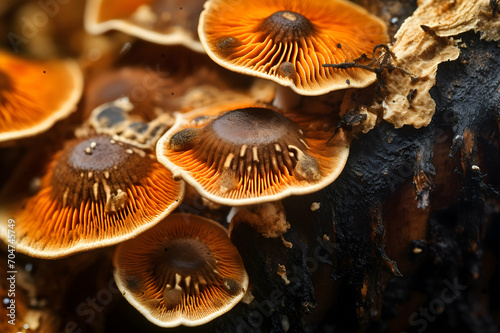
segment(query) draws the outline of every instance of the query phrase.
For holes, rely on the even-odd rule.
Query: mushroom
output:
[[[67,116],[74,111],[82,93],[83,85],[83,76],[78,64],[71,60],[38,61],[23,59],[0,50],[0,142],[35,135],[48,129],[57,121]]]
[[[220,65],[237,72],[269,79],[302,95],[321,95],[337,89],[366,87],[377,79],[374,74],[359,68],[335,69],[322,67],[322,64],[337,64],[352,61],[365,53],[370,55],[375,45],[388,41],[385,24],[378,18],[370,14],[364,9],[350,2],[338,0],[291,1],[264,0],[248,1],[210,0],[205,3],[205,9],[201,15],[198,29],[200,40],[208,55]],[[280,89],[274,106],[291,108],[298,102],[287,100],[293,97],[287,90]]]
[[[293,194],[307,194],[325,187],[338,177],[346,162],[349,150],[350,140],[343,129],[335,130],[333,120],[326,117],[319,117],[296,115],[291,120],[273,109],[261,105],[232,102],[200,109],[178,116],[174,125],[157,143],[157,159],[173,172],[175,177],[184,179],[203,196],[216,203],[234,206],[248,205],[277,200]]]
[[[203,8],[203,0],[192,0],[188,1],[174,0],[128,0],[124,1],[110,0],[89,0],[86,7],[84,21],[86,30],[93,34],[100,34],[110,30],[117,30],[150,42],[167,45],[181,44],[196,52],[204,52],[197,35],[196,30],[199,15]]]
[[[106,103],[94,109],[89,119],[89,123],[98,134],[106,134],[112,137],[114,140],[133,145],[141,149],[153,150],[158,140],[174,123],[174,119],[173,115],[167,112],[161,114],[155,119],[149,122],[143,121],[142,117],[132,114],[134,107],[127,97],[122,97],[112,102]]]
[[[155,68],[154,72],[151,68],[125,67],[101,73],[91,80],[84,97],[84,117],[88,119],[89,125],[99,134],[110,135],[115,140],[134,145],[140,148],[152,150],[160,137],[175,121],[174,111],[185,112],[202,106],[214,104],[226,100],[245,100],[250,102],[256,100],[271,101],[274,94],[274,88],[270,82],[263,80],[240,80],[242,75],[226,71],[220,72],[220,68],[207,58],[212,66],[207,68],[203,65],[193,68],[191,73],[187,75],[169,74],[166,69]],[[233,84],[236,79],[238,83]]]
[[[0,196],[0,221],[16,220],[16,250],[34,257],[47,258],[59,258],[75,253],[115,244],[135,236],[154,225],[166,216],[178,206],[184,195],[184,183],[173,181],[171,173],[156,161],[154,156],[133,146],[112,140],[109,136],[98,136],[82,139],[70,140],[64,144],[64,148],[50,156],[50,162],[45,165],[36,152],[29,156],[26,164],[4,189]],[[33,165],[40,165],[43,172],[40,178],[27,176]],[[1,236],[6,242],[7,232],[1,232]],[[2,221],[0,229],[7,229]]]
[[[248,287],[248,277],[241,258],[229,239],[227,230],[214,221],[195,215],[181,213],[168,216],[164,221],[132,240],[121,244],[117,247],[113,260],[115,281],[125,298],[150,321],[161,327],[172,327],[180,325],[195,326],[204,324],[228,311],[242,299]]]
[[[94,109],[106,103],[114,101],[119,98],[127,96],[134,107],[133,113],[136,114],[145,121],[150,121],[154,119],[163,112],[165,105],[164,101],[171,97],[165,86],[165,82],[167,79],[167,74],[161,75],[151,69],[146,69],[138,67],[122,67],[122,68],[104,71],[90,78],[83,99],[84,118],[88,118]]]
[[[139,117],[144,121],[150,121],[165,113],[176,111],[186,112],[196,108],[216,103],[225,100],[246,98],[256,100],[271,101],[275,90],[271,83],[265,80],[257,80],[222,69],[211,61],[208,57],[185,50],[181,53],[181,57],[175,61],[176,56],[181,52],[180,48],[160,48],[146,49],[152,53],[164,52],[161,59],[169,64],[161,67],[147,64],[143,67],[127,66],[99,73],[95,76],[91,77],[83,99],[84,117],[88,118],[94,109],[104,104],[126,96],[134,107],[130,113]],[[188,64],[182,62],[186,57],[193,58],[188,60]],[[131,59],[136,62],[141,60],[135,56]],[[183,66],[188,66],[189,70],[179,68]],[[179,73],[173,72],[176,67]]]

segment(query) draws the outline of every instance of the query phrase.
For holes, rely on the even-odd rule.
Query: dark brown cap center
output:
[[[99,136],[76,143],[67,144],[56,163],[51,179],[52,195],[64,205],[78,206],[90,199],[103,204],[105,212],[109,213],[118,211],[124,207],[127,200],[127,189],[139,179],[149,172],[150,166],[143,152],[120,142],[116,142],[108,136]]]
[[[223,192],[233,188],[240,182],[241,177],[253,178],[258,174],[265,179],[272,174],[276,175],[292,173],[294,169],[301,178],[314,179],[318,177],[318,161],[307,153],[308,146],[305,140],[303,132],[298,125],[274,110],[256,107],[250,107],[227,112],[200,128],[186,128],[174,134],[169,140],[169,149],[176,151],[193,149],[195,158],[218,170],[221,174],[219,182]]]
[[[285,43],[299,40],[304,37],[310,36],[314,31],[314,25],[305,17],[298,13],[290,11],[278,11],[266,18],[262,23],[259,30],[264,31],[271,36],[272,39],[277,43]]]
[[[176,239],[168,241],[164,246],[164,253],[161,257],[159,265],[163,270],[167,270],[172,274],[178,274],[183,278],[190,276],[197,277],[202,272],[213,270],[216,264],[216,260],[212,252],[207,245],[200,241],[195,239]],[[166,274],[167,272],[163,271],[158,273]]]
[[[244,144],[251,145],[265,145],[280,141],[285,136],[291,132],[298,133],[298,126],[279,113],[268,109],[260,108],[248,108],[228,112],[216,119],[210,126],[214,134],[218,135],[223,141],[239,146]]]
[[[202,292],[209,286],[219,284],[220,274],[217,270],[217,261],[213,253],[206,244],[198,239],[190,238],[181,238],[179,239],[167,240],[163,245],[163,253],[156,257],[155,264],[155,274],[160,280],[160,284],[164,286],[163,293],[163,302],[167,308],[173,308],[181,304],[186,295],[198,295]]]
[[[127,154],[124,148],[106,137],[98,137],[86,140],[76,145],[71,151],[68,157],[68,164],[76,170],[83,171],[98,171],[111,170],[114,166],[118,166],[127,158]]]

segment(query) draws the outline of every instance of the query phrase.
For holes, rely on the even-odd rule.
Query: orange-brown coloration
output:
[[[140,6],[145,5],[150,5],[154,1],[152,0],[102,0],[99,5],[98,20],[101,21],[105,21],[117,18],[124,18],[128,17],[134,13]]]
[[[132,67],[124,67],[120,68],[101,72],[89,78],[85,93],[83,98],[84,118],[88,118],[93,110],[101,105],[123,97],[128,97],[134,108],[131,113],[141,121],[150,121],[155,119],[163,112],[162,108],[170,108],[169,104],[163,103],[172,98],[170,94],[170,85],[165,86],[166,75],[159,75],[153,71],[142,68]]]
[[[347,159],[350,141],[342,129],[334,136],[335,124],[333,120],[313,116],[289,115],[289,120],[273,110],[253,105],[227,104],[195,111],[178,117],[176,124],[159,140],[157,147],[158,160],[173,171],[175,176],[181,177],[197,189],[202,195],[215,202],[228,205],[244,205],[275,200],[294,194],[304,194],[319,190],[330,183],[340,174]],[[253,112],[254,108],[260,113],[268,112],[269,116],[262,118],[248,118],[240,123],[225,121],[220,124],[225,126],[215,126],[216,122],[231,112]],[[281,127],[274,138],[268,133],[271,128]],[[233,140],[229,138],[231,133],[237,133]],[[245,133],[248,129],[252,121],[250,133]]]
[[[206,10],[202,13],[198,30],[202,44],[210,57],[222,66],[238,72],[270,79],[282,85],[289,86],[298,93],[304,95],[319,95],[334,90],[350,87],[363,87],[375,81],[375,75],[359,68],[341,69],[323,68],[322,64],[337,64],[353,61],[364,53],[371,54],[374,46],[388,41],[385,24],[362,8],[349,2],[340,0],[315,0],[309,1],[275,0],[246,1],[242,0],[211,0],[206,3]],[[297,73],[290,73],[291,69]]]
[[[77,64],[71,61],[35,61],[19,58],[0,50],[0,141],[15,139],[26,136],[34,135],[47,129],[57,121],[63,118],[76,109],[76,105],[82,93],[83,81],[82,74]]]
[[[99,34],[109,30],[115,29],[148,41],[161,44],[181,44],[199,52],[204,52],[198,41],[196,30],[198,17],[203,8],[203,0],[192,0],[188,1],[178,0],[89,0],[87,6],[85,16],[85,25],[87,30],[92,33]]]
[[[159,326],[170,327],[181,325],[194,326],[203,324],[228,311],[243,297],[248,286],[248,278],[242,261],[236,248],[231,244],[226,230],[214,221],[190,214],[173,214],[156,226],[130,241],[122,244],[116,250],[113,262],[115,269],[115,281],[128,301],[152,322]]]
[[[113,141],[108,137],[101,136],[83,140],[74,140],[67,143],[63,149],[53,155],[40,182],[40,188],[36,194],[24,199],[11,202],[3,197],[0,215],[16,220],[16,230],[17,250],[32,256],[44,258],[56,258],[95,248],[111,245],[130,238],[156,224],[179,204],[184,192],[184,185],[173,180],[170,172],[154,160],[154,156],[148,155],[132,146]],[[15,191],[23,191],[21,187]]]

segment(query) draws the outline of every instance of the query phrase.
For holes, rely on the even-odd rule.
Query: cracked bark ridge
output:
[[[379,329],[388,323],[394,323],[404,312],[403,307],[398,305],[412,300],[411,293],[420,295],[420,303],[412,310],[417,311],[419,307],[428,308],[446,286],[445,281],[462,286],[453,302],[447,305],[436,319],[425,327],[430,331],[440,331],[458,327],[465,331],[498,332],[498,324],[493,319],[500,306],[496,300],[500,298],[500,290],[493,281],[498,281],[500,249],[497,244],[500,239],[500,219],[497,213],[492,213],[491,209],[499,205],[500,178],[495,170],[500,168],[499,130],[498,126],[500,97],[500,50],[495,43],[481,40],[479,34],[469,32],[459,36],[463,44],[460,57],[456,61],[440,65],[436,79],[436,85],[430,92],[436,103],[434,141],[437,146],[441,140],[448,145],[449,155],[435,156],[435,162],[440,158],[449,160],[446,172],[458,176],[460,191],[447,193],[454,198],[446,205],[434,205],[431,197],[432,212],[428,222],[429,232],[427,239],[413,242],[423,250],[419,258],[412,258],[421,263],[420,268],[400,279],[394,279],[387,285],[382,303],[383,317],[374,327]],[[399,329],[411,332],[421,329],[421,325],[410,326],[407,320]],[[442,167],[437,167],[436,178],[442,178]]]

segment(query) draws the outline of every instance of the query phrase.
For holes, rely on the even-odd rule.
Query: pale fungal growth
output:
[[[205,108],[178,116],[176,123],[158,142],[157,149],[158,160],[172,171],[176,177],[183,178],[201,194],[216,203],[235,206],[246,205],[278,200],[289,195],[310,193],[319,190],[333,181],[341,172],[348,156],[350,140],[341,128],[335,134],[335,123],[324,119],[297,115],[290,119],[272,109],[259,105],[238,103],[234,102]]]
[[[115,141],[107,136],[98,136],[85,139],[72,140],[50,158],[50,162],[45,166],[39,190],[33,194],[26,193],[29,186],[29,182],[23,172],[6,187],[1,197],[0,218],[13,218],[16,222],[16,250],[34,257],[47,258],[59,258],[78,252],[115,244],[130,238],[153,226],[177,207],[184,196],[184,184],[173,180],[170,172],[155,161],[154,157],[135,147]]]
[[[103,134],[111,136],[113,140],[122,142],[133,145],[139,148],[153,150],[160,137],[173,125],[174,119],[173,115],[167,112],[161,114],[153,120],[149,122],[144,121],[138,116],[131,113],[134,108],[128,97],[123,97],[113,101],[102,105],[93,110],[89,119],[89,123],[98,134]]]
[[[240,210],[233,216],[229,229],[230,233],[239,223],[244,223],[249,225],[265,238],[276,238],[280,237],[287,232],[290,227],[290,223],[286,220],[286,216],[284,208],[281,202],[271,202],[251,207],[247,207]]]
[[[310,210],[314,212],[315,211],[319,210],[320,208],[320,202],[313,202],[311,205]]]
[[[0,50],[0,141],[12,140],[35,135],[48,129],[57,121],[66,117],[75,110],[83,89],[83,75],[77,63],[69,60],[38,61],[23,59]]]
[[[123,1],[113,0],[89,0],[86,5],[84,22],[86,30],[93,34],[101,34],[110,30],[116,30],[154,43],[168,45],[182,45],[198,52],[204,52],[196,33],[198,18],[203,8],[204,0],[190,0],[186,1],[176,0],[127,0]]]
[[[374,82],[376,78],[374,74],[358,68],[340,69],[325,68],[320,65],[327,63],[337,64],[352,61],[364,53],[370,54],[374,46],[388,41],[385,23],[361,7],[347,1],[339,0],[317,0],[309,1],[275,0],[238,1],[226,0],[211,0],[206,2],[205,9],[201,15],[198,29],[201,42],[209,56],[220,65],[237,72],[269,79],[283,86],[289,87],[301,95],[320,95],[335,90],[347,88],[364,87]]]
[[[408,75],[399,70],[395,70],[383,76],[385,84],[378,100],[371,108],[375,115],[380,108],[379,102],[382,102],[383,119],[399,127],[406,125],[412,125],[418,128],[429,124],[435,111],[435,103],[428,92],[434,84],[438,66],[441,62],[456,60],[459,55],[460,51],[452,37],[471,30],[481,33],[482,37],[488,41],[495,40],[500,40],[500,21],[497,16],[492,18],[492,9],[488,0],[473,1],[467,0],[456,0],[451,2],[447,0],[421,0],[417,9],[403,24],[395,36],[396,41],[391,50],[397,57],[392,61],[393,65],[403,69],[413,75]],[[375,126],[375,122],[371,122],[371,127]]]
[[[290,281],[287,276],[286,267],[284,265],[278,264],[277,273],[283,280],[285,284],[286,285],[290,284]]]
[[[117,248],[113,259],[115,281],[126,299],[151,322],[162,327],[172,327],[180,325],[193,326],[202,325],[227,312],[243,298],[248,287],[248,277],[242,260],[237,250],[232,244],[225,229],[216,222],[199,216],[188,214],[173,214],[157,225],[131,241],[120,244]]]

